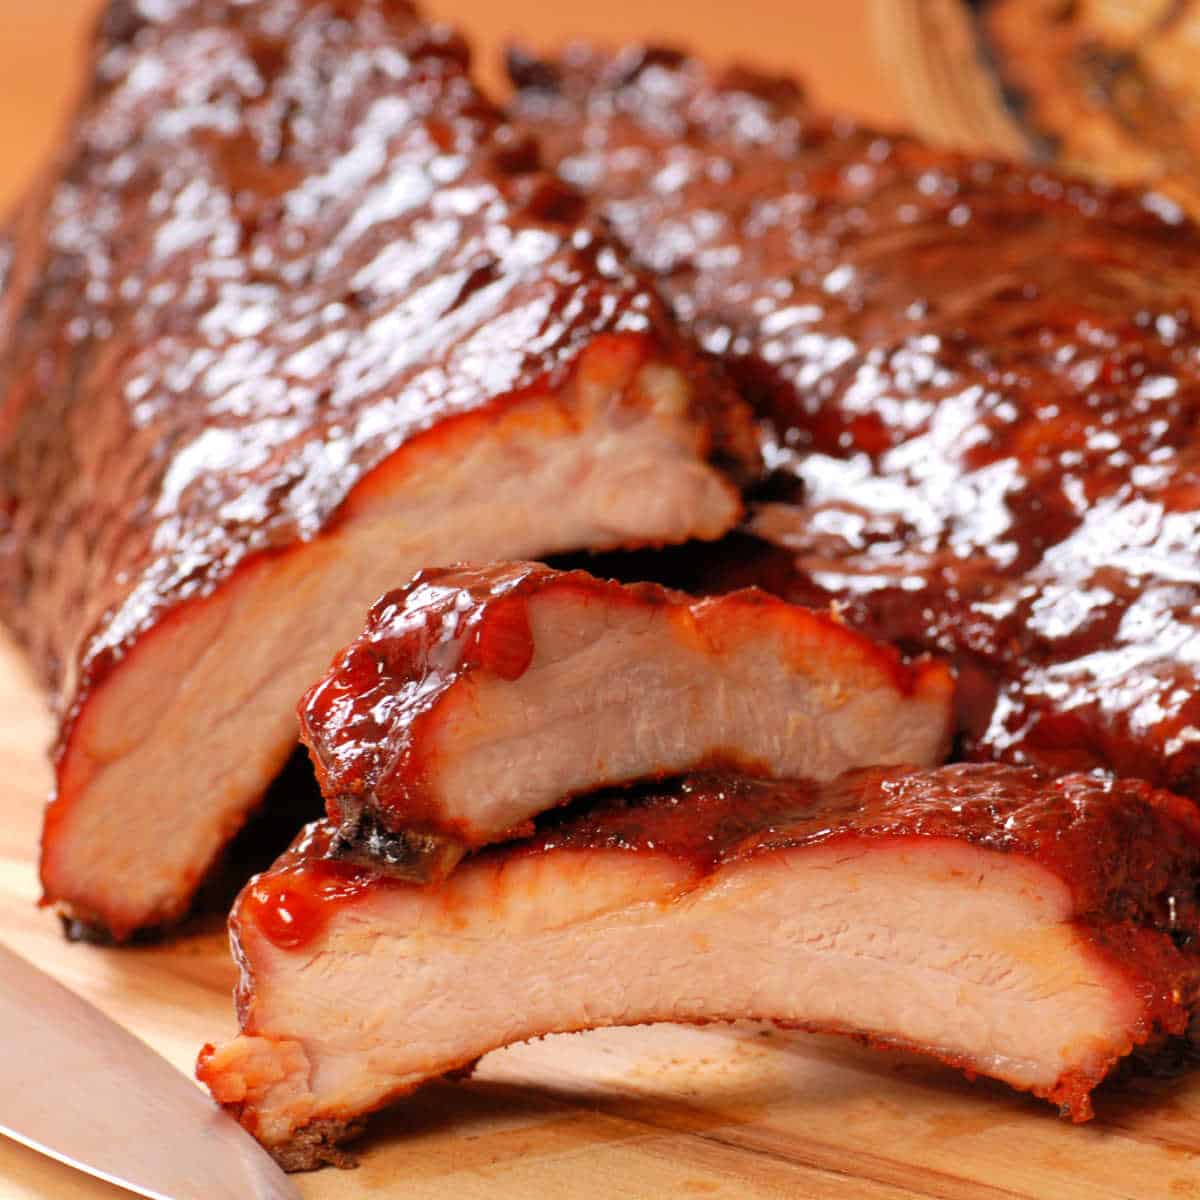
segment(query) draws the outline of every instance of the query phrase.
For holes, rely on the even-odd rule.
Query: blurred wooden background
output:
[[[805,76],[817,96],[828,104],[875,120],[894,123],[900,108],[896,86],[880,68],[871,26],[870,0],[691,0],[609,0],[551,5],[541,0],[425,0],[428,10],[461,26],[472,36],[483,76],[490,84],[497,84],[496,60],[505,41],[516,38],[551,46],[576,36],[618,40],[640,37],[691,44],[715,60],[743,59]],[[0,0],[0,208],[7,209],[45,154],[76,86],[86,38],[100,0]]]

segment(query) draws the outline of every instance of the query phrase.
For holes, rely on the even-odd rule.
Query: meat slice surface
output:
[[[954,680],[945,666],[928,661],[907,665],[893,649],[876,645],[828,615],[791,606],[756,590],[703,601],[649,584],[624,586],[578,571],[563,572],[530,562],[426,571],[376,603],[361,634],[299,704],[300,725],[343,848],[417,881],[447,873],[465,850],[528,832],[531,819],[571,797],[601,788],[723,765],[756,775],[827,780],[855,767],[902,762],[930,765],[943,761],[949,745]]]
[[[0,602],[58,700],[57,795],[48,813],[42,867],[45,895],[118,935],[179,917],[208,865],[260,796],[294,744],[294,704],[385,588],[428,564],[714,537],[738,518],[739,496],[713,461],[740,455],[750,429],[739,404],[681,337],[652,289],[593,231],[578,195],[537,168],[537,146],[506,124],[469,81],[464,43],[399,0],[140,3],[112,0],[100,23],[89,89],[52,172],[22,209],[0,276]]]
[[[943,652],[960,668],[964,751],[1066,770],[1106,767],[1200,798],[1200,234],[1164,196],[1103,188],[1048,171],[963,156],[812,113],[795,83],[739,71],[717,73],[675,51],[632,49],[613,56],[581,47],[556,60],[516,59],[517,114],[540,131],[563,176],[591,193],[705,347],[726,361],[758,404],[778,476],[773,501],[757,512],[751,527],[777,549],[714,567],[709,586],[760,584],[804,604],[839,603],[848,623],[909,650]]]
[[[1075,774],[1050,783],[1031,769],[998,764],[963,764],[925,771],[874,768],[822,784],[702,776],[633,794],[599,796],[581,810],[558,810],[531,838],[470,857],[442,884],[421,888],[328,856],[334,827],[314,824],[276,866],[244,889],[230,921],[241,969],[239,1038],[200,1054],[200,1078],[286,1166],[313,1167],[365,1113],[498,1047],[554,1032],[661,1021],[696,1022],[755,1017],[805,1029],[864,1035],[876,1043],[907,1047],[1044,1097],[1077,1121],[1090,1117],[1089,1092],[1132,1049],[1184,1030],[1197,999],[1200,957],[1196,947],[1200,820],[1190,802],[1144,785]]]

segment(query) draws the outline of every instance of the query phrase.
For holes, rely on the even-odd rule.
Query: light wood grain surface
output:
[[[805,1197],[834,1200],[1022,1200],[1200,1199],[1200,1078],[1109,1090],[1099,1102],[1100,1119],[1083,1129],[1066,1126],[1045,1106],[986,1083],[972,1085],[928,1063],[859,1049],[850,1043],[752,1028],[690,1030],[661,1027],[556,1038],[489,1056],[471,1084],[432,1086],[375,1124],[357,1172],[327,1171],[298,1180],[304,1196],[319,1200],[365,1196],[479,1198]],[[20,659],[0,638],[0,936],[136,1032],[189,1073],[198,1045],[233,1032],[229,995],[234,975],[218,928],[154,949],[107,950],[63,944],[53,915],[38,909],[34,860],[41,806],[50,781],[42,755],[50,725]],[[485,63],[509,34],[551,45],[573,35],[650,36],[691,42],[715,58],[743,57],[805,73],[822,99],[876,120],[897,120],[899,100],[871,45],[867,0],[754,0],[704,7],[690,0],[549,7],[543,0],[438,0],[431,7],[475,32]],[[95,4],[90,0],[0,0],[0,204],[15,197],[46,148],[77,78],[80,38]],[[100,1200],[122,1194],[0,1140],[0,1197]]]

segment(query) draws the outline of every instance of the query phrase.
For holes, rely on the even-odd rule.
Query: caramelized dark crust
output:
[[[298,1133],[294,1141],[276,1153],[275,1158],[284,1170],[291,1173],[314,1170],[324,1166],[352,1169],[358,1165],[357,1157],[342,1148],[343,1143],[351,1142],[363,1132],[363,1122],[316,1121]]]
[[[671,441],[690,481],[707,480],[643,539],[620,518],[583,536],[584,544],[712,536],[736,518],[738,498],[710,461],[753,459],[751,426],[730,389],[691,351],[653,291],[594,230],[579,195],[539,169],[537,145],[505,122],[470,82],[465,43],[450,31],[421,21],[406,0],[219,0],[151,5],[112,0],[99,26],[87,94],[45,185],[22,206],[12,247],[0,255],[0,605],[59,702],[58,798],[47,833],[46,893],[118,932],[176,917],[219,843],[233,832],[289,750],[280,726],[296,696],[350,630],[322,645],[314,593],[324,575],[355,622],[385,584],[358,584],[362,566],[330,565],[347,541],[373,521],[393,553],[432,524],[426,512],[397,529],[445,481],[445,513],[488,469],[532,479],[558,449],[622,428]],[[271,640],[294,621],[298,653],[317,653],[283,706],[246,716],[244,737],[222,750],[221,787],[229,806],[165,895],[120,913],[55,858],[55,845],[103,771],[143,750],[165,762],[182,692],[205,693],[184,721],[189,732],[238,710],[280,674]],[[554,551],[553,512],[531,502],[527,533],[505,552],[537,557]],[[193,678],[192,666],[239,635],[243,642],[217,683]],[[175,791],[149,764],[112,788],[122,794]],[[286,610],[262,596],[279,579],[292,600]],[[445,561],[483,551],[443,538]],[[588,462],[560,472],[584,492]],[[402,576],[435,560],[419,545]],[[195,630],[191,660],[172,643]],[[211,803],[207,785],[185,807]]]
[[[1047,1099],[1076,1121],[1091,1117],[1090,1092],[1129,1053],[1184,1033],[1200,996],[1200,819],[1190,802],[1139,783],[1076,775],[1051,782],[1031,770],[996,764],[966,764],[925,771],[894,769],[857,772],[825,785],[708,776],[606,796],[546,816],[530,839],[483,851],[435,887],[418,888],[330,856],[334,827],[315,824],[278,863],[243,892],[230,924],[242,971],[238,1002],[243,1036],[201,1056],[200,1076],[267,1146],[296,1163],[295,1135],[313,1121],[352,1120],[502,1044],[547,1033],[614,1024],[756,1018],[920,1050],[967,1071],[992,1075]]]
[[[101,25],[91,89],[63,152],[49,199],[28,215],[0,310],[0,439],[6,611],[62,700],[67,722],[136,638],[182,602],[209,593],[248,559],[318,535],[361,481],[401,445],[437,424],[562,376],[598,335],[636,334],[667,359],[688,360],[687,350],[649,289],[623,269],[615,251],[578,226],[584,209],[579,196],[539,171],[537,145],[508,126],[468,80],[465,43],[444,28],[423,24],[406,0],[355,0],[337,9],[305,0],[167,6],[158,20],[127,0],[114,0]],[[729,396],[702,374],[696,400],[716,418]]]
[[[852,767],[894,762],[940,763],[947,749],[952,680],[942,663],[904,663],[893,648],[872,643],[828,614],[805,611],[755,589],[703,600],[647,583],[624,585],[586,573],[521,562],[427,570],[374,604],[362,634],[344,650],[299,705],[301,736],[311,754],[330,817],[339,825],[338,852],[419,881],[446,874],[463,850],[526,833],[533,818],[577,794],[722,764],[765,776],[835,776]]]
[[[838,603],[848,623],[909,650],[944,652],[958,663],[965,753],[1079,770],[1101,765],[1200,797],[1200,577],[1195,570],[1200,539],[1200,233],[1162,196],[1098,187],[1045,171],[957,155],[811,113],[795,85],[746,73],[718,74],[677,52],[632,49],[613,55],[578,47],[551,62],[516,58],[517,113],[542,132],[562,175],[591,192],[707,348],[723,357],[755,400],[774,438],[778,503],[761,508],[751,527],[779,550],[713,558],[695,582],[710,589],[757,583],[802,604]]]
[[[982,6],[982,26],[994,63],[1020,100],[1020,116],[1051,145],[1060,164],[1103,178],[1153,184],[1196,215],[1200,211],[1200,6],[1192,0],[1146,0],[1138,5],[1112,0],[990,0]]]

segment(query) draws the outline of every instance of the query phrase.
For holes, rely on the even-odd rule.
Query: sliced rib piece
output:
[[[578,196],[536,170],[537,148],[508,128],[468,81],[463,43],[420,22],[403,0],[114,3],[103,20],[92,85],[46,193],[26,206],[0,312],[0,594],[58,700],[57,797],[48,814],[42,868],[46,896],[118,934],[179,917],[206,867],[252,807],[294,744],[294,704],[385,588],[427,564],[716,536],[738,517],[738,495],[710,460],[752,439],[737,403],[681,339],[655,296],[585,224]]]
[[[341,824],[339,844],[417,881],[448,872],[464,850],[531,831],[529,820],[575,794],[719,765],[756,775],[828,780],[854,767],[903,762],[933,765],[948,751],[953,680],[941,663],[903,664],[893,649],[875,645],[830,616],[794,607],[754,590],[702,601],[648,584],[628,586],[526,562],[427,571],[374,605],[365,630],[300,704],[301,737],[309,747],[331,818]]]
[[[807,604],[839,603],[848,622],[874,637],[953,657],[960,669],[965,751],[974,756],[1036,761],[1059,770],[1105,766],[1200,798],[1200,236],[1164,197],[1100,188],[1045,171],[965,157],[812,114],[795,83],[736,71],[719,76],[676,52],[633,50],[612,56],[580,49],[555,62],[518,62],[519,113],[544,135],[563,175],[588,189],[703,343],[736,371],[772,429],[781,503],[760,512],[753,527],[786,551],[787,567],[737,575]]]
[[[1197,998],[1200,819],[1190,803],[1146,786],[1075,775],[1050,784],[1026,768],[970,763],[917,773],[875,768],[824,785],[702,777],[637,796],[602,797],[581,813],[562,810],[534,838],[469,858],[441,885],[420,888],[329,857],[333,826],[315,824],[278,864],[243,891],[230,923],[243,971],[238,1003],[243,1036],[201,1054],[199,1073],[217,1097],[289,1167],[310,1167],[363,1114],[500,1046],[553,1032],[656,1021],[766,1019],[807,1029],[862,1034],[879,1043],[910,1047],[1047,1098],[1077,1121],[1090,1117],[1089,1093],[1119,1059],[1154,1038],[1182,1032]]]

